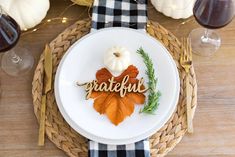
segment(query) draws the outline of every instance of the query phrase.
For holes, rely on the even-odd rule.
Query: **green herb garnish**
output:
[[[152,60],[146,52],[141,48],[138,49],[140,50],[137,50],[137,53],[140,54],[143,59],[144,62],[147,68],[146,73],[148,77],[149,81],[148,82],[148,91],[149,89],[148,101],[149,102],[145,103],[144,108],[140,110],[140,113],[154,114],[154,113],[157,109],[159,105],[159,99],[161,95],[161,94],[156,88],[157,82],[157,78],[155,78],[155,72]]]

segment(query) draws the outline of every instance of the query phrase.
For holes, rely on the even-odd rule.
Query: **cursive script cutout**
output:
[[[120,83],[114,80],[114,77],[111,77],[108,81],[108,83],[104,82],[103,82],[99,84],[98,83],[96,80],[93,80],[93,81],[81,84],[77,83],[78,86],[82,86],[85,88],[86,94],[86,99],[89,99],[93,91],[98,92],[114,92],[119,93],[120,97],[124,97],[127,93],[127,92],[131,93],[129,92],[139,93],[143,93],[147,91],[147,89],[142,89],[144,83],[144,79],[142,78],[136,83],[134,84],[128,83],[130,77],[128,76],[130,75],[126,75],[122,80]]]

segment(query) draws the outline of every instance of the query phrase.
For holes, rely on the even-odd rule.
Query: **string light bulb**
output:
[[[62,23],[66,23],[67,22],[67,18],[65,17],[62,18]]]

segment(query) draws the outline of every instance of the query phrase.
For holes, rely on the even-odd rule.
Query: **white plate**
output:
[[[56,74],[55,85],[55,94],[57,103],[60,111],[65,119],[73,129],[82,135],[90,139],[101,143],[110,144],[126,144],[135,142],[151,136],[165,124],[174,111],[178,101],[179,93],[179,80],[178,71],[174,62],[171,56],[164,46],[156,40],[145,33],[140,32],[132,29],[124,28],[107,28],[87,35],[78,41],[73,45],[71,47],[61,61]],[[156,112],[156,115],[151,115],[139,114],[140,106],[135,105],[135,110],[133,114],[117,126],[113,125],[109,120],[106,115],[100,115],[93,107],[93,99],[85,100],[85,93],[84,88],[76,86],[76,82],[88,82],[95,79],[95,75],[98,70],[104,67],[103,60],[103,55],[111,46],[125,46],[131,53],[131,61],[140,71],[138,78],[144,77],[146,82],[148,80],[145,73],[146,67],[141,57],[135,51],[141,47],[150,55],[154,62],[154,65],[158,79],[158,88],[162,94],[160,101],[160,104]]]

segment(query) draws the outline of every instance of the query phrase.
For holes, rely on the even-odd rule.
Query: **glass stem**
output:
[[[206,28],[205,31],[204,37],[207,38],[209,38],[209,29]]]
[[[17,55],[14,51],[14,50],[10,52],[11,54],[11,61],[15,64],[19,64],[21,61],[22,63],[22,61],[21,57]]]
[[[201,38],[202,43],[208,43],[210,38],[209,37],[209,29],[206,28],[204,32],[204,34]]]

